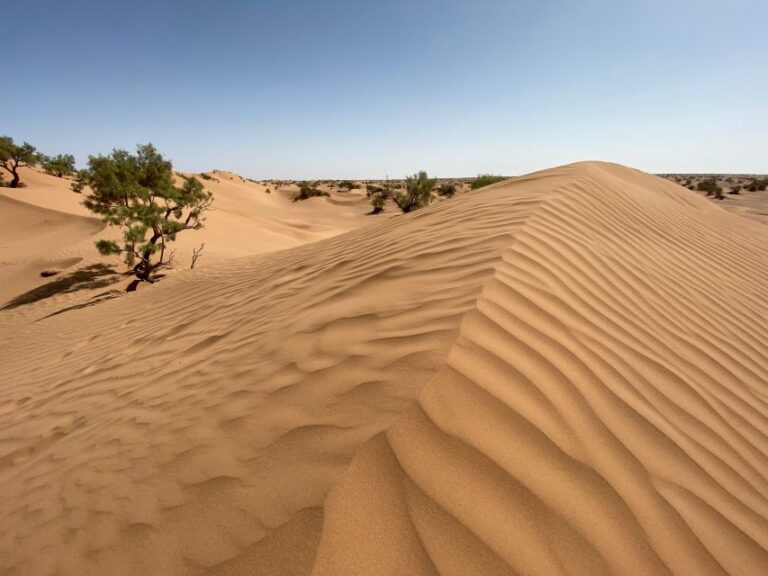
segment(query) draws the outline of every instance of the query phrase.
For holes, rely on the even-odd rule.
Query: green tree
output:
[[[122,244],[111,240],[100,240],[95,244],[102,255],[122,254],[127,265],[131,267],[137,278],[128,289],[133,290],[140,281],[153,282],[159,269],[167,264],[167,243],[175,241],[180,231],[203,228],[205,214],[213,202],[212,193],[204,189],[202,183],[194,177],[185,177],[182,187],[174,186],[171,162],[164,159],[151,144],[138,146],[135,156],[123,150],[115,150],[108,156],[90,156],[88,169],[80,172],[78,184],[90,186],[91,192],[82,202],[88,209],[102,216],[102,220],[109,225],[119,227],[123,232]]]
[[[42,168],[48,173],[56,176],[61,177],[75,173],[75,159],[73,155],[69,154],[60,154],[54,157],[44,157],[42,163]]]
[[[18,171],[19,166],[33,164],[40,160],[40,156],[35,147],[26,142],[20,145],[16,145],[11,137],[3,135],[0,139],[0,166],[11,174],[12,179],[9,185],[12,189],[18,187],[20,183],[20,177]]]

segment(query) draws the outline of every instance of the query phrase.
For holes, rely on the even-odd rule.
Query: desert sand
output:
[[[110,272],[9,308],[8,303],[85,268],[104,264],[92,242],[107,233],[59,179],[28,171],[28,188],[0,193],[0,575],[468,575],[472,574],[765,575],[768,562],[768,227],[664,179],[614,164],[586,162],[539,172],[466,193],[407,215],[367,216],[365,193],[359,190],[293,204],[288,193],[223,173],[204,183],[217,197],[206,227],[177,242],[180,263],[203,241],[207,252],[193,271],[185,263],[157,284],[122,295],[125,277]]]

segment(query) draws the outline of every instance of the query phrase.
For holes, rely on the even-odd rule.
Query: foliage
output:
[[[294,195],[292,199],[294,202],[307,199],[313,197],[318,197],[329,196],[329,192],[322,191],[315,187],[307,183],[301,183],[299,192]]]
[[[369,214],[373,215],[378,214],[383,211],[386,200],[386,196],[382,194],[378,193],[371,197],[371,201],[372,209]]]
[[[429,178],[426,171],[421,171],[405,178],[404,190],[396,188],[388,183],[385,187],[381,187],[373,185],[368,185],[368,195],[371,200],[373,214],[381,212],[387,199],[392,200],[404,214],[427,205],[432,201],[432,191],[437,179]]]
[[[457,189],[456,185],[450,182],[446,182],[439,186],[437,191],[438,195],[443,196],[452,197],[456,193]]]
[[[15,144],[12,138],[8,136],[2,136],[0,139],[0,166],[11,174],[12,179],[9,185],[12,188],[20,187],[20,177],[18,171],[19,166],[34,164],[39,161],[40,156],[35,147],[26,142],[20,145]]]
[[[507,178],[499,175],[487,174],[481,174],[474,179],[471,184],[471,189],[474,190],[499,182],[503,181]]]
[[[73,155],[69,154],[60,154],[54,157],[50,157],[46,156],[42,158],[42,168],[48,173],[56,176],[61,177],[75,173],[75,159]]]
[[[351,181],[347,180],[343,180],[343,181],[338,182],[337,186],[341,189],[345,189],[348,191],[350,191],[356,188],[357,188],[357,184]]]
[[[707,196],[712,196],[716,199],[720,199],[724,198],[722,193],[722,189],[714,178],[709,178],[698,182],[696,190],[705,192]]]
[[[768,179],[760,179],[754,178],[749,184],[745,185],[745,189],[751,192],[762,191],[766,190],[768,186]]]
[[[70,188],[77,193],[82,193],[88,183],[88,178],[89,174],[88,170],[76,170],[75,173],[75,177],[74,181],[70,184]]]
[[[138,146],[136,155],[123,150],[115,150],[108,156],[90,156],[88,169],[79,174],[78,182],[91,187],[91,192],[82,203],[90,210],[102,216],[102,220],[109,225],[119,227],[123,232],[122,243],[109,240],[100,240],[95,244],[102,255],[122,254],[127,265],[131,266],[138,280],[153,282],[159,268],[167,264],[166,255],[167,244],[174,241],[179,233],[186,230],[203,228],[205,214],[213,202],[212,193],[204,190],[202,183],[194,177],[185,177],[182,187],[174,186],[171,162],[164,159],[151,144]]]
[[[728,193],[732,195],[739,195],[742,188],[740,185],[735,185],[733,186],[732,186]]]
[[[385,188],[381,186],[374,184],[368,183],[370,184],[366,184],[366,192],[367,196],[371,197],[371,196],[380,194],[385,192]]]
[[[405,191],[392,191],[390,197],[401,210],[405,213],[428,205],[432,199],[432,191],[437,179],[429,178],[426,171],[421,171],[411,176],[406,177],[405,182]]]

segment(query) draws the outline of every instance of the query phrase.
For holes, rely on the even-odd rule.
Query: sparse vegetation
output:
[[[386,200],[386,196],[380,193],[377,193],[371,197],[371,201],[372,209],[369,214],[373,215],[378,214],[383,211]]]
[[[213,177],[206,173],[200,173],[200,177],[205,180],[213,180]]]
[[[745,186],[745,189],[751,192],[762,191],[766,190],[768,187],[768,179],[759,179],[755,178]]]
[[[87,185],[88,179],[88,170],[79,170],[75,172],[75,177],[74,181],[70,184],[70,188],[77,193],[82,193]]]
[[[442,196],[451,197],[456,193],[457,189],[456,184],[449,182],[445,182],[438,187],[437,191],[438,195]]]
[[[401,210],[404,214],[427,205],[432,201],[432,191],[436,183],[436,179],[428,177],[427,171],[421,171],[411,176],[405,178],[404,190],[388,185],[373,193],[368,192],[373,208],[372,214],[381,212],[387,199],[391,199]]]
[[[696,189],[699,191],[705,192],[707,196],[711,196],[715,199],[723,199],[722,189],[717,183],[716,178],[708,178],[701,181],[697,184]]]
[[[378,195],[385,192],[385,188],[381,186],[376,184],[368,183],[366,186],[366,193],[369,198],[374,195]]]
[[[732,195],[739,195],[742,188],[740,185],[736,185],[731,187],[728,193]]]
[[[471,189],[474,190],[502,181],[506,179],[505,177],[499,175],[487,174],[481,174],[474,179],[471,184]]]
[[[312,197],[326,197],[331,195],[327,192],[323,191],[308,183],[301,183],[299,191],[292,198],[293,202],[305,200]]]
[[[73,155],[69,154],[60,154],[54,157],[50,157],[46,156],[42,158],[42,167],[45,172],[61,178],[75,173],[75,159]]]
[[[351,181],[347,180],[345,180],[338,182],[337,185],[339,189],[344,190],[350,191],[358,187],[357,184]]]
[[[3,135],[0,139],[0,166],[10,173],[12,179],[8,185],[9,187],[14,188],[22,187],[18,170],[20,166],[35,164],[40,160],[40,156],[35,147],[26,142],[20,145],[16,145],[11,137]]]
[[[135,156],[123,150],[115,150],[108,156],[90,156],[88,169],[81,172],[79,181],[90,186],[91,192],[82,203],[90,210],[102,216],[102,220],[109,225],[119,227],[123,234],[122,243],[103,239],[95,242],[99,252],[104,255],[123,254],[125,264],[130,266],[137,279],[127,288],[133,291],[139,282],[154,282],[159,269],[167,264],[166,253],[168,243],[175,241],[181,231],[203,228],[205,214],[213,202],[212,193],[204,190],[202,183],[194,177],[185,177],[182,187],[176,187],[173,183],[172,163],[161,156],[151,144],[138,146]]]

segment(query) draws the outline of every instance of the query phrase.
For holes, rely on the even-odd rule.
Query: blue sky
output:
[[[650,171],[768,172],[768,3],[764,0],[530,0],[386,0],[180,1],[44,0],[3,4],[4,85],[0,93],[0,132],[33,143],[46,153],[71,152],[82,164],[90,155],[151,141],[182,170],[229,169],[253,178],[397,177],[422,169],[443,177],[491,172],[512,175],[585,159],[611,160]]]

